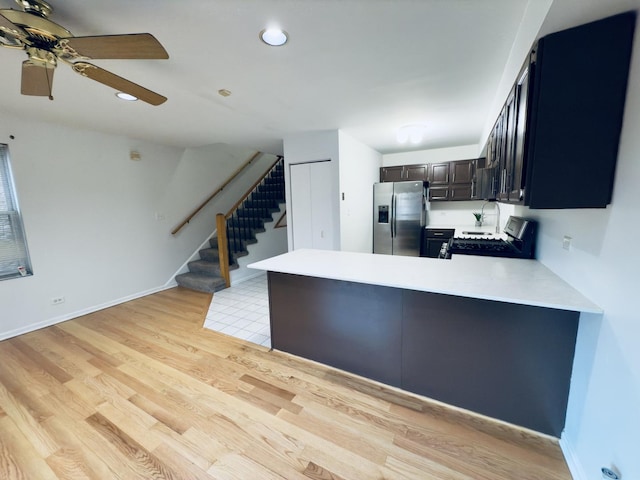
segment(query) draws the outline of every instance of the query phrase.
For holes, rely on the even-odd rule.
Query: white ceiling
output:
[[[54,100],[20,95],[20,64],[27,56],[22,52],[0,47],[0,113],[58,123],[182,147],[193,147],[220,142],[243,145],[273,153],[282,153],[282,137],[296,132],[339,129],[382,153],[474,144],[479,143],[528,0],[108,0],[48,0],[55,10],[50,18],[77,36],[150,32],[165,46],[170,60],[94,60],[95,64],[168,97],[166,104],[156,107],[140,102],[128,103],[116,99],[112,89],[77,75],[64,63],[57,68],[53,89]],[[421,122],[429,128],[424,142],[419,145],[401,145],[395,140],[396,129],[402,124]],[[268,47],[257,38],[260,30],[275,23],[289,32],[290,42],[281,48]],[[0,0],[0,8],[18,8],[14,0]],[[216,93],[222,87],[233,93],[225,98]]]

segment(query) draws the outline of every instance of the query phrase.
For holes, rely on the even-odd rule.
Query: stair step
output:
[[[219,253],[217,249],[218,248],[209,248],[207,249],[203,249],[199,251],[200,258],[203,260],[211,262],[218,263],[219,261]]]
[[[190,272],[195,273],[203,273],[212,276],[218,276],[221,274],[220,269],[220,265],[218,262],[214,262],[203,260],[197,260],[188,263],[188,267]]]
[[[225,289],[226,287],[225,281],[220,277],[209,276],[202,273],[196,273],[191,272],[182,274],[176,276],[175,279],[178,285],[188,288],[204,292],[211,293]]]
[[[248,207],[244,206],[242,208],[238,209],[236,213],[239,218],[255,218],[259,219],[263,221],[272,219],[272,212],[267,209],[263,208]]]
[[[263,232],[265,231],[264,226],[264,222],[260,220],[252,219],[249,220],[240,218],[242,219],[234,219],[228,222],[228,230],[234,229],[243,233],[249,233],[262,231]],[[231,236],[230,231],[227,236]]]

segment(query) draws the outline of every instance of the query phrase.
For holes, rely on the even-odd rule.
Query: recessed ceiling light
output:
[[[283,45],[287,42],[288,38],[288,34],[284,31],[280,29],[274,28],[270,28],[261,31],[259,36],[262,41],[267,44],[271,46],[279,46]]]
[[[136,101],[139,99],[138,98],[134,96],[127,93],[121,92],[119,92],[115,94],[119,99],[127,101]]]
[[[218,89],[218,94],[224,97],[227,97],[231,95],[232,93],[232,92],[226,89],[220,89],[219,91]]]

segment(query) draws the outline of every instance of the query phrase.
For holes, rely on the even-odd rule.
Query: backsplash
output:
[[[475,222],[473,212],[480,212],[483,205],[487,202],[481,201],[463,201],[455,202],[451,201],[449,202],[431,202],[427,204],[427,217],[426,222],[427,226],[473,226]],[[510,215],[514,215],[515,205],[504,204],[500,203],[500,232],[503,228]],[[484,209],[484,226],[494,226],[496,219],[496,208],[488,202]]]

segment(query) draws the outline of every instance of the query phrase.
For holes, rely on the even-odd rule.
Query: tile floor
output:
[[[204,327],[271,348],[270,335],[270,326],[268,300],[267,278],[266,272],[258,276],[241,282],[214,294],[205,320]]]

